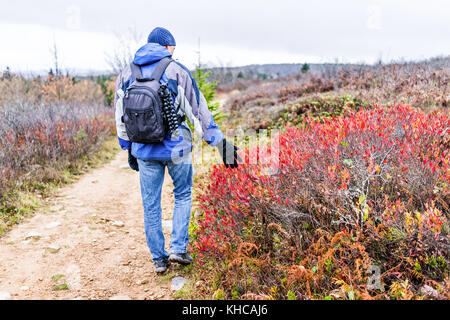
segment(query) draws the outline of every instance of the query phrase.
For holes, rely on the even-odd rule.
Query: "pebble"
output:
[[[21,289],[20,290],[24,291],[28,291],[30,289],[29,286],[23,286],[19,288]]]
[[[173,278],[171,284],[171,288],[173,291],[177,291],[181,289],[185,284],[187,281],[186,279],[180,276],[177,276]]]
[[[56,244],[51,244],[46,247],[51,250],[49,251],[52,253],[56,253],[60,250],[60,246]]]
[[[428,285],[425,285],[420,288],[419,293],[429,297],[431,297],[435,299],[440,299],[440,295],[438,291],[435,289]]]
[[[143,280],[139,280],[135,283],[138,285],[143,285],[148,283],[149,281],[146,279],[141,279]]]
[[[129,165],[127,164],[123,164],[125,165],[121,165],[120,168],[121,169],[128,169],[129,167]]]
[[[115,221],[111,224],[113,225],[111,226],[122,227],[124,226],[124,222],[120,221]]]
[[[171,231],[172,229],[172,220],[162,220],[162,228],[167,231]]]
[[[55,228],[61,225],[62,224],[58,221],[54,221],[56,222],[52,222],[46,225],[45,228],[50,229]]]
[[[196,218],[200,217],[202,214],[200,211],[195,211],[194,216]]]
[[[131,298],[129,296],[125,295],[115,295],[117,296],[110,297],[109,300],[131,300]]]
[[[332,291],[328,294],[332,297],[336,299],[345,299],[345,297],[346,297],[344,292],[340,289],[336,289]]]
[[[36,240],[40,238],[41,236],[41,234],[35,231],[30,231],[32,232],[29,232],[25,238],[27,240],[33,238],[31,239],[36,239]]]
[[[11,294],[8,292],[0,291],[0,300],[10,300],[11,298]]]

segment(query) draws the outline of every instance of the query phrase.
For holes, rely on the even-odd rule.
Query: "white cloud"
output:
[[[403,58],[407,60],[428,58],[433,56],[450,54],[450,42],[446,40],[450,31],[450,6],[447,0],[431,0],[424,2],[420,0],[323,0],[319,1],[293,0],[223,0],[171,0],[169,7],[166,2],[153,0],[130,0],[112,3],[107,0],[74,0],[68,1],[42,0],[38,2],[30,0],[16,0],[3,3],[0,12],[0,69],[9,64],[12,68],[26,71],[48,69],[52,66],[51,49],[55,37],[62,67],[72,69],[107,69],[105,54],[119,44],[113,32],[128,36],[126,32],[131,27],[146,36],[155,26],[167,27],[174,35],[178,44],[175,57],[190,68],[197,62],[197,39],[201,38],[202,61],[209,64],[230,66],[253,64],[295,62],[332,62],[338,59],[343,62],[373,62],[382,55],[384,61]]]
[[[82,69],[103,70],[107,68],[105,57],[106,52],[113,49],[115,38],[112,34],[108,34],[76,30],[71,30],[52,28],[40,25],[26,24],[0,23],[1,36],[0,49],[0,67],[4,68],[8,66],[15,70],[23,71],[24,72],[42,70],[49,70],[53,65],[54,61],[52,53],[54,43],[56,43],[60,68],[64,70]]]
[[[58,62],[61,70],[78,70],[82,69],[99,70],[105,70],[109,68],[106,62],[106,53],[114,51],[114,45],[119,45],[114,34],[52,28],[47,26],[27,24],[0,24],[0,29],[3,35],[0,44],[0,67],[4,68],[9,65],[13,70],[25,72],[48,70],[54,66],[53,51],[53,46],[56,42],[58,54]],[[320,57],[310,56],[274,50],[255,50],[234,46],[224,45],[206,44],[201,46],[202,63],[211,66],[233,66],[251,64],[277,63],[324,62]],[[198,62],[198,47],[187,42],[179,42],[174,57],[191,69]]]

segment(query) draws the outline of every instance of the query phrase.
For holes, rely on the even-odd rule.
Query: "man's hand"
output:
[[[242,164],[242,160],[240,157],[237,152],[238,148],[234,145],[226,141],[224,138],[221,142],[216,145],[226,167],[229,168],[236,168],[238,167],[238,163],[241,162]]]
[[[131,169],[136,170],[134,171],[139,171],[139,168],[137,160],[131,153],[131,149],[128,149],[128,163]]]

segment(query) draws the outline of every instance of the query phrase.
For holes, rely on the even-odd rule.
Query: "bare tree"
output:
[[[51,48],[51,52],[53,59],[53,63],[55,70],[55,74],[56,76],[60,75],[61,72],[60,72],[58,60],[58,52],[57,48],[56,41],[55,37],[53,37],[53,47]]]
[[[112,72],[116,74],[121,72],[128,64],[130,64],[133,58],[133,55],[138,46],[143,42],[143,34],[137,31],[136,27],[129,27],[126,33],[115,33],[116,39],[114,49],[112,52],[106,52],[106,62],[110,68]]]

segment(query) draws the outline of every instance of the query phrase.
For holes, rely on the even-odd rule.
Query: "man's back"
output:
[[[186,250],[189,239],[188,229],[191,212],[191,191],[193,180],[193,170],[191,161],[175,161],[175,158],[184,157],[190,159],[192,148],[192,134],[185,119],[173,133],[168,132],[166,138],[160,143],[151,143],[147,144],[130,142],[126,133],[123,121],[123,100],[128,88],[133,82],[131,68],[127,67],[122,71],[117,80],[115,101],[117,130],[121,147],[129,152],[129,159],[130,167],[139,172],[144,212],[144,220],[147,243],[151,252],[156,272],[165,272],[170,264],[169,260],[181,264],[189,264],[192,260]],[[197,134],[210,145],[217,146],[226,165],[226,150],[231,149],[230,155],[235,160],[232,167],[237,167],[237,148],[227,142],[219,128],[214,122],[212,114],[209,110],[205,99],[188,69],[178,62],[174,61],[169,64],[160,80],[160,84],[167,84],[176,112],[186,117],[194,127]],[[161,59],[172,56],[176,43],[169,31],[163,28],[155,28],[149,35],[148,43],[137,51],[133,61],[134,65],[139,67],[143,78],[151,78],[154,70]],[[174,183],[174,196],[175,202],[173,214],[173,227],[170,246],[170,257],[165,250],[165,240],[161,224],[161,191],[166,168]],[[141,76],[133,66],[136,75]]]
[[[187,68],[177,61],[173,61],[168,66],[160,81],[162,83],[166,83],[172,95],[176,109],[180,116],[185,116],[193,125],[197,134],[213,147],[223,139],[223,135],[219,128],[214,122],[212,115],[208,109],[206,101],[199,89],[196,82]],[[129,143],[129,141],[119,134],[119,140],[123,149],[131,149],[133,155],[137,158],[144,160],[167,160],[187,154],[192,151],[192,134],[185,120],[175,133],[167,136],[163,142],[152,144]],[[140,67],[142,72],[143,77],[150,77],[155,69],[158,62],[165,57],[170,57],[171,53],[162,45],[154,43],[147,43],[136,52],[133,63]],[[128,65],[118,77],[116,85],[117,93],[120,89],[124,93],[132,81],[131,69]],[[119,98],[116,94],[116,103]],[[115,119],[119,119],[120,113]]]

